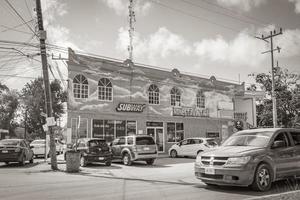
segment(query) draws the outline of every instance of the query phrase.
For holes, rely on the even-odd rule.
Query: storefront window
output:
[[[126,132],[126,128],[125,124],[126,126],[126,121],[116,120],[116,138],[127,135],[125,134]]]
[[[95,138],[104,138],[104,130],[103,132],[104,124],[104,120],[100,120],[94,119],[93,122],[92,127],[93,127],[92,131],[93,129],[92,137]]]
[[[111,142],[114,138],[114,120],[104,120],[104,135],[105,139],[107,142]]]
[[[79,130],[78,127],[78,118],[72,118],[71,122],[72,134],[72,139],[76,139],[76,137],[81,138],[86,138],[87,136],[88,120],[86,118],[82,118],[80,121]]]
[[[184,139],[184,127],[183,123],[167,123],[167,141],[170,142],[178,142]]]
[[[136,133],[136,121],[127,121],[127,135],[135,135]]]

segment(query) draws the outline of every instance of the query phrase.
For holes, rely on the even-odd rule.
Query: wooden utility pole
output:
[[[274,57],[273,52],[276,51],[280,52],[280,48],[278,47],[274,49],[273,46],[273,37],[277,36],[282,34],[282,28],[279,29],[281,30],[277,33],[276,34],[276,30],[272,31],[270,31],[270,35],[266,36],[262,35],[262,37],[257,37],[257,38],[265,41],[268,42],[267,39],[270,39],[271,49],[271,50],[263,52],[262,53],[262,54],[271,52],[271,63],[272,71],[271,69],[272,81],[272,90],[271,97],[272,95],[273,117],[273,126],[274,128],[277,127],[277,106],[276,99],[275,88],[274,71]]]
[[[45,39],[46,41],[46,32],[44,29],[43,24],[42,11],[41,6],[41,2],[40,0],[36,0],[36,9],[38,24],[39,31],[40,47],[41,57],[43,72],[43,77],[45,89],[44,87],[45,94],[46,108],[47,115],[49,119],[50,118],[52,117],[52,107],[51,96],[49,79],[48,68],[46,50]],[[54,134],[51,126],[49,126],[50,146],[51,166],[52,170],[58,170],[57,166],[56,149],[54,138]]]

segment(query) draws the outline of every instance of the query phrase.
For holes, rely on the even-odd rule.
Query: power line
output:
[[[205,21],[211,24],[222,27],[223,28],[230,30],[230,31],[240,33],[240,30],[235,29],[231,27],[221,24],[217,23],[206,18],[194,15],[179,9],[173,7],[167,6],[167,5],[160,2],[155,1],[153,0],[149,0],[154,3],[170,10],[172,10],[182,14],[188,16],[198,19],[202,21]]]
[[[10,7],[18,16],[26,25],[33,33],[35,35],[36,35],[35,31],[28,25],[24,19],[13,6],[8,0],[5,0],[6,2]]]
[[[239,21],[242,22],[249,24],[256,25],[262,25],[259,23],[254,23],[247,20],[246,20],[239,18],[236,17],[225,13],[219,12],[218,11],[203,7],[198,4],[194,3],[191,2],[186,0],[181,0],[187,4],[200,8],[207,11],[221,15],[226,16]]]
[[[18,30],[16,28],[20,27],[33,21],[35,19],[32,19],[28,21],[24,23],[24,22],[15,26],[11,27],[5,26],[6,25],[2,25],[0,26],[7,28],[5,29],[0,32],[5,32],[9,30]]]

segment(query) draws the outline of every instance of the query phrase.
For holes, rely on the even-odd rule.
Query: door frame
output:
[[[157,129],[161,129],[162,131],[162,137],[163,151],[159,151],[159,147],[158,149],[158,153],[164,153],[165,151],[165,140],[164,135],[165,137],[164,132],[164,127],[162,126],[163,127],[159,126],[154,126],[156,127],[152,126],[154,127],[148,126],[150,127],[146,127],[146,133],[148,136],[148,129],[154,129],[154,139],[156,143],[156,133]],[[156,144],[157,146],[158,148],[158,144]]]

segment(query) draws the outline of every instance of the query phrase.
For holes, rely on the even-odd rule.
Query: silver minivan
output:
[[[228,185],[247,186],[251,185],[254,190],[261,191],[266,191],[270,189],[272,182],[282,179],[298,176],[300,175],[300,129],[284,128],[268,128],[266,129],[259,129],[245,130],[235,133],[231,136],[220,146],[214,149],[203,152],[198,155],[195,162],[195,176],[206,184],[217,185]]]

